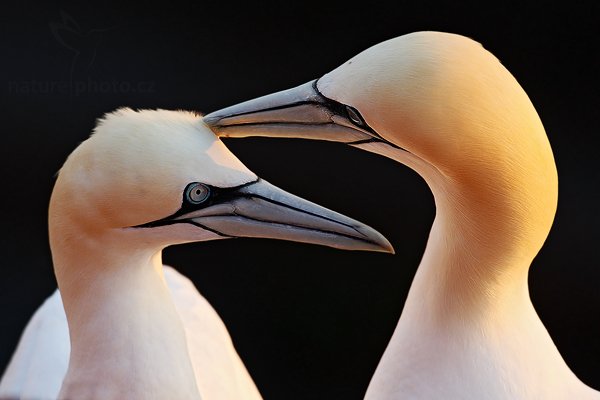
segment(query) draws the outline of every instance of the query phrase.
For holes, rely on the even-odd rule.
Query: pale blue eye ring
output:
[[[349,118],[355,125],[359,126],[363,126],[364,124],[362,117],[358,111],[352,107],[346,105],[346,112],[348,116],[348,120]]]
[[[193,183],[188,186],[186,193],[186,200],[193,204],[201,204],[208,200],[211,192],[209,187],[201,183]]]

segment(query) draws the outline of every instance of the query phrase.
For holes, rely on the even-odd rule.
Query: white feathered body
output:
[[[191,281],[171,267],[164,266],[164,275],[185,330],[188,348],[199,391],[203,399],[213,400],[226,399],[254,400],[262,398],[234,347],[230,336],[222,320],[208,302],[197,290]],[[68,367],[70,347],[68,326],[60,294],[57,289],[34,314],[23,333],[16,350],[0,382],[0,398],[17,398],[23,400],[48,400],[57,398]]]

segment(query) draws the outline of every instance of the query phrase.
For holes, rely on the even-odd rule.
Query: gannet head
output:
[[[52,196],[49,215],[51,244],[76,244],[84,240],[98,240],[119,231],[119,241],[130,239],[139,247],[152,246],[160,248],[171,244],[237,237],[252,237],[273,238],[326,245],[342,249],[392,251],[390,243],[376,231],[356,221],[290,194],[260,179],[237,159],[202,121],[200,116],[186,112],[119,109],[100,120],[91,137],[80,145],[68,158],[60,172]]]
[[[432,187],[438,208],[457,210],[457,218],[473,218],[490,222],[487,227],[477,227],[494,233],[498,239],[507,241],[497,248],[525,249],[528,258],[536,254],[548,233],[556,209],[557,195],[557,177],[552,152],[539,117],[524,91],[513,77],[496,58],[478,43],[463,36],[437,32],[418,32],[389,40],[369,48],[321,78],[298,87],[239,104],[207,115],[204,119],[218,135],[230,137],[257,136],[308,138],[342,142],[396,159],[419,172]]]

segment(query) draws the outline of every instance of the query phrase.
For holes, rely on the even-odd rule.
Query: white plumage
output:
[[[260,398],[258,391],[234,348],[232,341],[224,324],[214,309],[197,290],[191,281],[171,267],[165,266],[164,273],[167,284],[186,333],[188,348],[196,376],[203,379],[197,379],[200,392],[206,394],[208,398],[241,398],[252,399]],[[57,399],[68,366],[70,349],[67,321],[59,291],[57,289],[34,314],[23,333],[17,348],[3,376],[1,385],[3,395],[22,399],[48,400]]]
[[[391,251],[391,246],[379,233],[353,220],[285,192],[259,178],[236,159],[195,114],[182,112],[121,109],[99,121],[94,134],[71,154],[59,174],[50,202],[49,229],[54,268],[60,291],[55,292],[33,316],[0,383],[0,397],[27,399],[152,399],[257,400],[261,396],[236,352],[223,322],[190,281],[171,268],[162,266],[162,248],[173,244],[239,237],[274,238],[326,245],[343,249]]]
[[[462,36],[436,32],[419,32],[392,39],[369,48],[315,81],[209,114],[204,118],[219,135],[230,137],[259,136],[299,137],[343,142],[394,159],[421,174],[433,192],[437,211],[427,246],[396,329],[368,388],[367,400],[418,399],[496,400],[507,399],[600,399],[600,393],[586,386],[568,368],[534,309],[528,294],[527,271],[549,232],[556,211],[558,184],[553,154],[540,119],[523,89],[501,63],[478,43]]]

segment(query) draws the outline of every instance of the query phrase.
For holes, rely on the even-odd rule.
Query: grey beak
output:
[[[323,245],[346,250],[359,250],[394,253],[393,247],[385,237],[375,230],[357,221],[286,192],[263,180],[258,180],[230,188],[211,188],[212,195],[205,204],[193,206],[186,205],[174,214],[163,219],[136,226],[140,228],[147,228],[184,223],[195,225],[200,229],[207,230],[225,238],[244,237],[270,238]]]
[[[204,122],[220,137],[239,137],[258,136],[314,139],[341,142],[352,144],[368,141],[377,140],[378,135],[368,127],[358,112],[353,108],[330,99],[324,96],[318,91],[316,80],[291,89],[282,91],[238,104],[209,114],[204,117]]]

